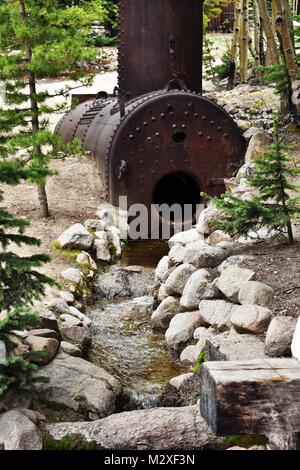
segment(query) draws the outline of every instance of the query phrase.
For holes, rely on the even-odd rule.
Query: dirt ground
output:
[[[36,186],[24,182],[16,187],[4,186],[4,204],[7,209],[17,215],[30,219],[31,224],[26,233],[39,238],[42,242],[39,251],[50,255],[53,259],[43,267],[43,272],[52,277],[59,278],[60,272],[70,266],[70,261],[59,256],[50,246],[51,241],[57,239],[60,234],[72,224],[83,221],[94,216],[98,204],[103,201],[103,194],[101,182],[95,166],[91,161],[85,158],[68,158],[64,161],[55,161],[52,166],[59,173],[55,176],[49,178],[46,186],[51,214],[49,219],[40,218]],[[17,249],[18,253],[24,255],[32,254],[32,248],[26,246]]]

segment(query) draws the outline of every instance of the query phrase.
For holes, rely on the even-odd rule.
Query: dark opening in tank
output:
[[[161,178],[161,180],[155,186],[153,194],[153,203],[159,205],[166,204],[170,207],[177,203],[182,209],[182,214],[185,215],[183,219],[179,220],[174,213],[171,213],[171,218],[170,222],[179,222],[182,220],[187,221],[190,219],[194,219],[196,214],[197,206],[201,201],[200,189],[197,183],[193,177],[182,172],[175,172],[167,175]],[[190,209],[186,208],[189,204]]]
[[[174,133],[173,137],[173,141],[176,143],[180,143],[184,142],[186,138],[186,134],[183,132],[179,131],[175,133]]]

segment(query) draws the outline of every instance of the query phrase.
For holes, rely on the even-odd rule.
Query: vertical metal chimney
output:
[[[156,90],[164,88],[171,80],[182,80],[188,89],[201,94],[202,69],[203,4],[203,0],[119,0],[119,61],[118,65],[120,98],[126,100]]]

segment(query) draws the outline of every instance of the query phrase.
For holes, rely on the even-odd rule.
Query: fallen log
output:
[[[63,437],[80,436],[85,443],[94,443],[102,449],[126,450],[140,450],[144,449],[151,450],[177,449],[186,450],[209,448],[216,448],[223,442],[223,438],[217,438],[206,425],[200,415],[198,404],[179,408],[156,408],[145,410],[137,410],[115,414],[97,421],[87,422],[48,424],[46,431],[55,441],[60,441]]]

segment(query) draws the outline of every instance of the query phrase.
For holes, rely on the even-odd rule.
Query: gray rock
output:
[[[220,331],[226,329],[230,326],[230,321],[233,310],[235,306],[231,303],[224,300],[202,300],[199,305],[199,309],[201,314],[201,319],[204,324],[211,326]]]
[[[177,264],[182,264],[186,254],[186,248],[183,246],[178,244],[174,244],[170,250],[168,255],[169,261],[169,267],[171,267]]]
[[[64,322],[66,325],[71,326],[81,326],[83,325],[82,321],[75,317],[69,314],[63,314],[60,316],[60,320]]]
[[[199,268],[215,267],[219,265],[225,258],[229,256],[230,252],[229,250],[220,246],[213,246],[208,244],[204,244],[198,251],[194,253],[194,257],[190,259],[190,263]],[[189,253],[187,250],[186,259]]]
[[[241,285],[246,281],[249,281],[255,278],[256,274],[254,271],[248,269],[242,268],[236,265],[232,265],[234,266],[230,266],[221,272],[221,274],[216,283],[218,288],[227,298],[233,302],[238,303],[238,296]]]
[[[291,345],[293,337],[297,322],[297,319],[292,317],[286,316],[278,316],[273,318],[269,325],[266,336],[265,341],[265,353],[270,356],[273,357],[291,356]]]
[[[51,437],[58,441],[66,436],[79,434],[87,442],[95,442],[101,449],[146,450],[170,450],[175,449],[188,450],[208,448],[216,449],[225,439],[216,437],[209,429],[200,415],[198,405],[173,408],[157,408],[142,410],[137,410],[115,414],[99,421],[88,422],[49,424],[47,430]]]
[[[69,306],[65,300],[61,298],[57,298],[53,300],[47,305],[47,309],[57,315],[65,314],[69,314],[70,313],[70,309]]]
[[[210,234],[207,239],[207,243],[211,245],[216,245],[221,242],[223,241],[230,242],[231,238],[229,234],[226,233],[221,230],[216,230]]]
[[[252,175],[254,171],[254,166],[253,162],[249,162],[247,163],[246,163],[240,167],[236,177],[236,180],[238,184],[245,180],[245,179],[249,179]]]
[[[96,258],[98,261],[109,262],[111,259],[111,255],[110,251],[108,238],[106,232],[96,232],[96,237],[94,241],[94,245]]]
[[[106,226],[106,224],[102,221],[98,219],[87,219],[83,224],[85,228],[89,231],[96,232],[96,231],[100,232],[104,230]]]
[[[203,240],[203,238],[195,228],[193,228],[186,231],[180,232],[177,233],[170,238],[168,242],[170,248],[172,248],[175,244],[179,244],[184,246],[188,244],[189,243],[196,241]]]
[[[45,416],[38,412],[30,409],[24,408],[16,408],[15,410],[21,413],[25,416],[32,421],[33,424],[37,425],[41,422],[43,422],[46,420]]]
[[[157,295],[157,299],[160,303],[161,302],[166,298],[168,297],[168,295],[165,289],[165,285],[163,284],[162,283],[158,290]]]
[[[193,376],[193,373],[185,373],[187,374],[182,374],[178,376],[174,377],[169,381],[170,385],[174,386],[178,391],[184,383]]]
[[[59,347],[59,340],[52,338],[46,338],[35,336],[28,336],[25,341],[25,344],[27,344],[32,352],[41,352],[44,354],[40,357],[34,357],[31,362],[41,365],[45,365],[52,361],[58,351]]]
[[[64,279],[72,284],[77,285],[82,285],[84,282],[84,276],[82,272],[78,269],[74,268],[68,268],[62,272],[61,275],[63,278]]]
[[[4,450],[41,450],[43,445],[41,433],[29,418],[19,411],[13,410],[5,413],[0,416],[0,445],[4,446]]]
[[[5,364],[6,360],[6,346],[4,342],[5,341],[0,340],[0,365],[3,364]]]
[[[200,301],[203,297],[207,290],[208,285],[210,281],[210,275],[208,271],[204,269],[199,270],[194,272],[189,278],[184,288],[180,302],[181,306],[188,310],[193,310],[197,309]]]
[[[203,300],[208,300],[219,299],[223,298],[223,295],[217,286],[217,279],[215,279],[210,283],[208,284],[206,289],[203,295]]]
[[[121,391],[121,386],[118,380],[101,368],[94,365],[83,359],[60,353],[50,364],[40,369],[39,373],[49,377],[49,383],[36,385],[38,400],[59,404],[74,410],[86,416],[91,412],[96,414],[100,417],[104,417],[115,412],[116,408],[116,400]]]
[[[113,251],[113,256],[118,257],[121,255],[122,251],[120,236],[120,231],[117,227],[113,226],[110,226],[107,230],[108,238],[110,247],[112,247]]]
[[[213,328],[208,328],[200,327],[195,330],[194,334],[194,338],[199,340],[196,344],[187,346],[182,352],[180,356],[180,360],[183,364],[190,365],[194,365],[196,362],[200,354],[206,350],[206,340],[211,336],[216,334]]]
[[[81,321],[83,325],[88,327],[91,326],[92,322],[87,316],[82,313],[76,308],[72,306],[70,306],[70,312],[73,317],[75,317]]]
[[[89,253],[82,251],[82,252],[78,254],[76,259],[76,263],[88,269],[93,270],[97,270],[97,265]]]
[[[231,317],[231,323],[235,328],[238,332],[245,333],[261,334],[261,333],[265,332],[273,316],[272,312],[268,308],[256,305],[245,304],[240,306],[236,306],[233,311]]]
[[[149,294],[154,284],[154,275],[152,271],[143,270],[139,272],[129,271],[125,268],[121,268],[117,266],[112,266],[108,272],[100,274],[96,277],[95,288],[95,293],[97,297],[110,299],[116,297],[140,297]]]
[[[249,140],[256,132],[260,131],[260,128],[252,126],[253,127],[251,127],[243,133],[243,137],[247,140]]]
[[[245,156],[245,161],[246,163],[262,157],[266,149],[271,143],[272,141],[268,133],[263,130],[259,130],[251,137]]]
[[[161,282],[163,282],[167,279],[169,271],[169,260],[168,256],[164,256],[159,262],[155,270],[155,279]]]
[[[274,296],[274,290],[266,284],[260,282],[254,281],[247,281],[242,283],[239,290],[238,299],[241,304],[254,304],[262,306],[266,306],[270,305],[273,300]]]
[[[59,341],[60,341],[60,335],[58,331],[49,329],[33,329],[29,331],[26,331],[26,337],[31,336],[38,336],[44,338],[53,338]]]
[[[81,357],[82,355],[82,350],[70,342],[62,341],[60,345],[60,352],[62,352],[71,356],[76,357]]]
[[[47,329],[52,330],[59,331],[58,321],[57,320],[54,314],[54,313],[49,310],[45,310],[43,311],[38,313],[38,324],[35,326],[39,326],[40,329]]]
[[[82,224],[78,223],[68,228],[66,231],[64,231],[58,239],[60,246],[65,249],[69,249],[90,250],[93,244],[93,236]]]
[[[73,304],[75,300],[74,296],[71,292],[67,291],[61,291],[60,293],[60,297],[68,304]]]
[[[187,281],[192,274],[196,271],[196,268],[190,264],[184,263],[174,269],[167,279],[165,283],[165,288],[166,292],[170,295],[182,294]]]
[[[176,314],[182,311],[179,301],[179,299],[172,296],[169,296],[164,299],[153,313],[151,317],[151,320],[153,327],[161,329],[167,329],[171,320],[174,316]]]
[[[254,257],[249,255],[233,255],[226,259],[219,265],[217,269],[221,273],[230,266],[234,266],[235,265],[240,267],[244,266],[246,262],[254,259]]]
[[[199,217],[196,229],[200,234],[210,235],[215,229],[213,223],[215,220],[220,219],[224,219],[224,214],[212,204],[202,211]]]
[[[241,335],[233,331],[228,331],[220,334],[209,337],[206,341],[206,360],[213,361],[238,361],[258,359],[267,357],[264,352],[264,343],[258,336],[250,334],[245,334]]]
[[[165,334],[165,338],[166,344],[170,349],[177,350],[188,341],[192,339],[194,330],[200,325],[201,321],[201,316],[199,311],[195,311],[193,312],[186,312],[177,314],[173,317],[167,330]]]
[[[69,326],[65,325],[67,326],[61,326],[60,329],[61,334],[63,339],[67,341],[70,341],[79,347],[83,351],[87,349],[91,342],[91,336],[89,331],[90,330],[85,327],[73,326]]]

